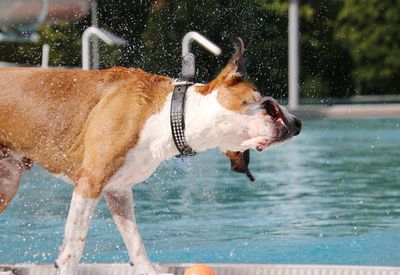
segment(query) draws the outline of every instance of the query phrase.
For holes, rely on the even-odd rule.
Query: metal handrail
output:
[[[82,36],[82,69],[84,70],[88,70],[90,69],[90,65],[89,44],[91,36],[93,35],[97,37],[109,45],[123,45],[127,43],[127,41],[111,33],[99,28],[92,26],[87,28],[84,32]]]
[[[190,51],[190,45],[192,41],[195,41],[211,53],[216,56],[220,55],[221,53],[221,49],[215,44],[199,33],[194,31],[193,31],[186,33],[183,38],[182,43],[182,57],[186,56]]]
[[[215,44],[199,33],[197,32],[191,31],[184,36],[182,40],[182,79],[190,81],[194,79],[195,71],[195,60],[194,56],[190,51],[190,44],[194,41],[214,55],[217,56],[221,54],[221,49]]]

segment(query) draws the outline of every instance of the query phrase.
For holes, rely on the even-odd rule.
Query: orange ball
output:
[[[197,264],[189,268],[185,271],[184,275],[215,275],[215,272],[207,266],[203,264]]]

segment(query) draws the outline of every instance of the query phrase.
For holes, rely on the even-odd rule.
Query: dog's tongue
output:
[[[20,161],[16,159],[11,156],[4,157],[0,157],[0,213],[5,210],[13,198],[17,191],[19,186],[21,176],[23,171],[23,167],[21,167]]]

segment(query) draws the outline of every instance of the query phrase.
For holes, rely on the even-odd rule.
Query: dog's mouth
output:
[[[276,130],[274,135],[272,139],[276,141],[280,141],[285,140],[291,137],[291,132],[289,129],[289,124],[288,120],[284,115],[282,110],[278,103],[273,99],[271,98],[265,98],[261,104],[261,107],[265,113],[266,116],[271,120],[274,125]]]
[[[263,110],[264,110],[266,115],[273,121],[278,124],[285,125],[284,120],[283,122],[281,111],[279,105],[273,100],[269,98],[266,98],[260,105]]]
[[[273,129],[272,136],[264,137],[258,137],[252,140],[253,148],[260,152],[264,150],[271,145],[276,144],[283,142],[300,133],[301,127],[301,121],[291,115],[272,98],[270,97],[264,97],[259,106],[259,110],[261,109],[263,118],[266,122],[271,125]]]
[[[279,144],[300,133],[301,129],[301,121],[292,115],[290,114],[273,99],[268,97],[262,99],[258,105],[254,104],[249,110],[250,116],[257,117],[257,123],[253,124],[253,129],[258,129],[249,136],[253,136],[253,137],[242,142],[240,146],[247,148],[243,151],[229,151],[224,153],[229,157],[231,163],[231,167],[234,171],[246,174],[250,181],[254,181],[254,178],[248,169],[249,159],[249,148],[251,148],[261,152],[270,146]]]

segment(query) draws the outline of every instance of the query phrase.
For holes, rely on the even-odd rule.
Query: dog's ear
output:
[[[235,52],[225,67],[216,77],[213,81],[206,85],[197,87],[198,92],[205,94],[213,90],[217,86],[223,86],[230,87],[235,85],[242,81],[246,75],[244,55],[244,44],[243,40],[239,37],[235,37],[234,40]]]
[[[228,86],[234,85],[243,80],[246,74],[244,55],[244,44],[243,40],[239,37],[235,37],[234,40],[235,52],[224,69],[220,73],[217,77],[218,80],[224,82]]]
[[[230,159],[231,165],[231,169],[236,172],[243,173],[247,176],[250,181],[254,181],[255,179],[248,169],[248,167],[250,159],[250,155],[249,150],[245,150],[244,152],[236,151],[228,151],[224,154]]]
[[[230,59],[229,63],[232,63],[234,66],[234,73],[243,78],[246,76],[246,70],[244,56],[244,44],[243,40],[239,37],[235,37],[234,40],[235,52],[231,59]]]

